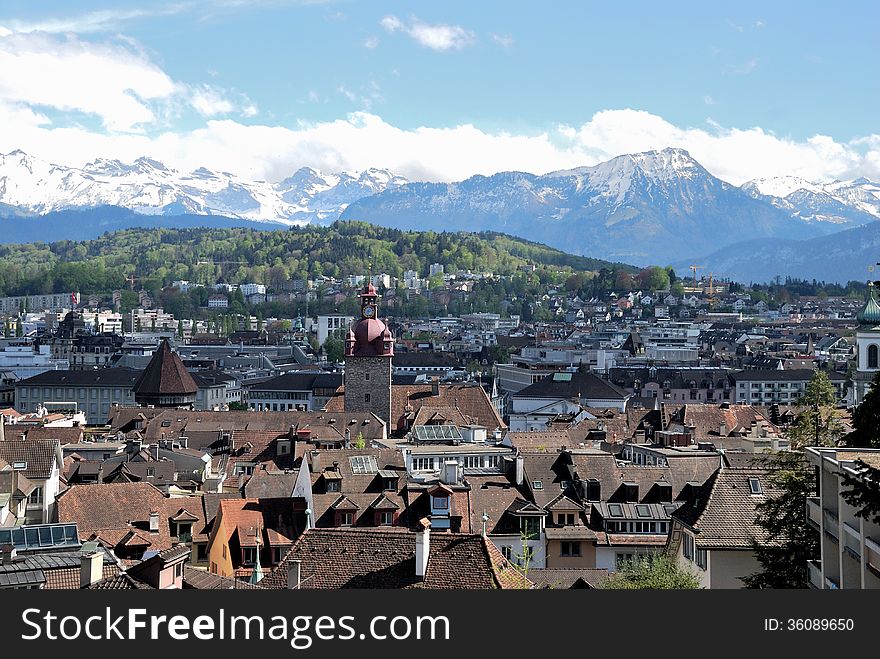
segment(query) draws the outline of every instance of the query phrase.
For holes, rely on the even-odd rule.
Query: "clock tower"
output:
[[[347,334],[345,344],[344,403],[345,412],[373,412],[386,423],[389,435],[392,429],[391,418],[391,382],[393,347],[393,337],[385,322],[378,318],[378,306],[379,296],[373,285],[368,282],[359,295],[361,302],[360,319],[355,322]]]

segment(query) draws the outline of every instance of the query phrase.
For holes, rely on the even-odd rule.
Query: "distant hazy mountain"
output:
[[[823,236],[804,240],[751,240],[734,244],[726,248],[698,258],[698,262],[706,267],[707,272],[745,282],[768,282],[777,276],[840,282],[844,283],[851,280],[864,281],[878,277],[876,271],[872,274],[867,271],[868,266],[876,263],[880,257],[880,221]],[[675,264],[677,270],[684,274],[687,270],[687,261]]]
[[[620,156],[599,165],[555,172],[541,176],[509,171],[488,177],[476,176],[459,183],[409,183],[351,203],[342,214],[342,219],[363,220],[392,227],[443,230],[496,230],[532,239],[576,254],[592,255],[636,264],[667,263],[696,254],[706,253],[745,237],[808,237],[830,230],[797,217],[763,199],[755,199],[741,189],[714,177],[685,151],[676,148]]]
[[[757,199],[763,199],[805,221],[835,225],[840,229],[867,224],[880,218],[880,185],[863,178],[848,182],[816,183],[792,176],[786,176],[767,179],[757,179],[744,184],[741,188],[747,193]]]
[[[335,220],[349,202],[407,182],[403,178],[381,169],[370,169],[358,174],[342,173],[324,175],[310,168],[303,168],[279,183],[245,180],[232,174],[200,168],[190,173],[177,172],[154,160],[143,157],[128,165],[116,160],[99,159],[79,169],[46,163],[19,150],[0,156],[0,203],[38,214],[75,208],[90,208],[108,205],[127,208],[139,213],[151,215],[223,215],[251,220],[296,224]]]

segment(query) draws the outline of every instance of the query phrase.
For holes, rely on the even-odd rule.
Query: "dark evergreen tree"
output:
[[[871,387],[861,403],[853,412],[853,420],[854,430],[845,437],[845,443],[850,446],[857,447],[863,447],[880,448],[880,371],[875,376]]]
[[[843,471],[842,485],[848,489],[842,491],[841,495],[847,503],[857,509],[856,516],[863,518],[875,524],[880,524],[880,469],[873,467],[861,460],[857,460],[854,467],[856,475]]]
[[[757,516],[756,523],[764,532],[764,537],[753,541],[753,550],[761,568],[760,572],[748,576],[743,579],[748,588],[809,588],[809,577],[807,561],[820,557],[819,533],[808,523],[805,512],[806,498],[816,494],[816,480],[814,471],[800,452],[782,452],[775,455],[771,463],[773,468],[770,483],[776,493],[756,506]]]

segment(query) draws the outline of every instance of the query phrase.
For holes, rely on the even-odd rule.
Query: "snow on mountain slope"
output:
[[[749,181],[742,186],[743,191],[757,199],[764,198],[777,207],[788,211],[807,222],[823,222],[838,225],[842,228],[861,225],[880,218],[880,185],[863,178],[845,182],[837,181],[830,183],[816,183],[792,176],[779,177]]]
[[[277,184],[261,181],[247,181],[227,172],[214,172],[204,167],[188,173],[179,172],[149,158],[140,158],[129,165],[116,160],[99,159],[80,168],[53,165],[18,151],[0,156],[0,202],[40,214],[66,209],[108,205],[124,207],[143,214],[173,214],[184,213],[233,216],[251,220],[296,224],[334,219],[355,199],[406,183],[406,179],[381,169],[372,169],[359,173],[325,174],[305,167]]]

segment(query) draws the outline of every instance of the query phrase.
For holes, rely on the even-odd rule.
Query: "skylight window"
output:
[[[637,516],[641,518],[651,518],[651,513],[649,505],[640,504],[635,506],[636,510]]]
[[[543,488],[543,484],[541,480],[536,480],[532,481],[532,486],[534,490],[542,490]]]
[[[375,456],[353,456],[349,458],[352,472],[354,474],[374,474],[378,472],[378,465]]]
[[[763,490],[762,486],[760,482],[757,478],[749,478],[748,480],[750,492],[754,495],[758,495],[763,494]]]

